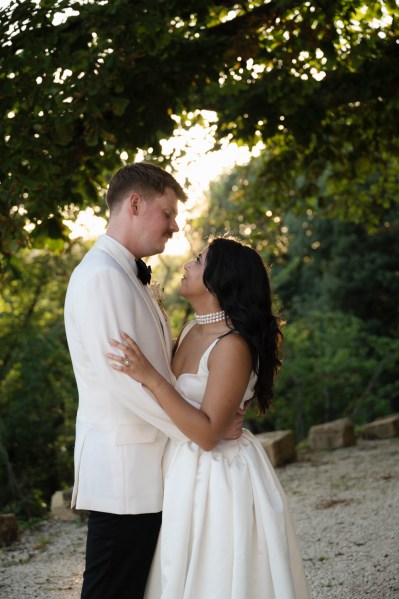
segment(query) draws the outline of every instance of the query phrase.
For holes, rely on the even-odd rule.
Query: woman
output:
[[[111,342],[126,355],[108,354],[114,368],[135,378],[149,389],[174,422],[193,442],[177,444],[170,442],[165,459],[165,489],[162,527],[146,593],[147,599],[305,599],[309,596],[298,545],[284,492],[262,447],[250,432],[244,428],[240,440],[223,441],[224,434],[238,408],[252,398],[261,414],[267,410],[272,400],[274,379],[280,365],[278,353],[281,337],[277,320],[271,310],[271,293],[267,272],[259,255],[256,251],[234,240],[222,238],[214,240],[194,261],[186,263],[179,293],[191,303],[196,313],[195,320],[187,324],[180,335],[172,364],[177,386],[172,386],[152,367],[133,340],[123,333],[123,343]],[[122,365],[127,356],[131,363],[129,367]]]

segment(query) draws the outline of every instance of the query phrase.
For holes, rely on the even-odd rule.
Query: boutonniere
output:
[[[167,321],[168,317],[162,302],[165,300],[165,294],[163,288],[161,288],[160,283],[156,281],[153,281],[148,287],[151,294],[153,298],[157,303],[164,316]]]

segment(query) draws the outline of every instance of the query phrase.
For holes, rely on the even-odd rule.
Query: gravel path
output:
[[[358,446],[334,451],[302,455],[300,461],[276,470],[289,498],[300,541],[312,599],[399,599],[399,438],[381,441],[359,441]],[[77,520],[73,522],[45,521],[35,528],[23,534],[20,541],[11,547],[0,550],[0,599],[78,599],[84,560],[85,524]]]

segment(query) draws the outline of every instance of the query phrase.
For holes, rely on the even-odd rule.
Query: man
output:
[[[129,378],[118,375],[111,369],[105,355],[110,349],[109,338],[117,336],[120,330],[126,330],[140,343],[147,356],[163,375],[173,380],[170,369],[171,341],[169,326],[146,286],[139,280],[136,259],[164,252],[166,243],[178,229],[176,221],[179,200],[186,201],[186,194],[178,183],[169,173],[152,164],[138,163],[122,167],[111,179],[107,195],[110,216],[107,234],[99,238],[72,275],[68,288],[65,305],[65,323],[68,342],[79,393],[79,406],[77,415],[75,453],[75,478],[72,506],[90,511],[86,561],[82,597],[129,598],[142,597],[161,522],[162,494],[161,460],[167,436],[185,439],[142,386]]]
[[[172,346],[170,328],[149,289],[138,277],[138,269],[145,269],[144,263],[136,260],[163,252],[167,242],[177,230],[178,200],[185,202],[186,194],[176,180],[160,167],[144,162],[124,166],[111,179],[107,195],[110,218],[106,235],[100,237],[72,274],[65,301],[65,322],[67,337],[79,394],[79,403],[76,425],[75,460],[75,480],[71,506],[90,511],[82,599],[142,599],[160,527],[163,493],[161,461],[167,438],[186,440],[148,391],[128,376],[122,376],[111,368],[105,354],[111,350],[109,339],[117,337],[120,331],[126,331],[140,346],[145,355],[163,376],[174,382],[170,367]]]

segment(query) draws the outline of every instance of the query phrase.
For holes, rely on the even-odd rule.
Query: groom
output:
[[[65,324],[68,343],[79,394],[79,403],[76,422],[75,473],[72,506],[90,511],[82,599],[137,599],[142,598],[160,527],[163,493],[161,462],[167,437],[182,440],[187,439],[173,424],[149,392],[130,377],[122,377],[110,367],[105,355],[110,349],[109,339],[117,337],[120,331],[126,331],[137,341],[148,358],[163,376],[173,382],[173,375],[170,369],[172,345],[170,327],[147,285],[137,275],[146,268],[141,258],[163,252],[167,242],[177,230],[178,200],[184,202],[187,196],[177,181],[160,167],[143,162],[124,166],[111,179],[107,195],[110,218],[106,235],[100,237],[71,275],[65,302]]]

